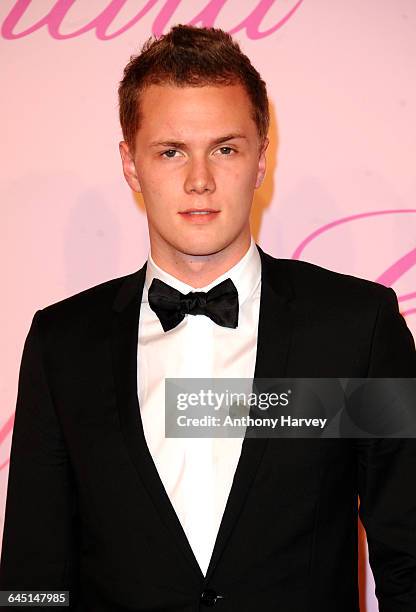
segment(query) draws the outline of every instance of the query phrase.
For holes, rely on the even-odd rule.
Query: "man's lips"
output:
[[[193,223],[204,223],[212,220],[217,217],[220,211],[215,209],[209,208],[199,209],[191,208],[184,211],[180,211],[179,213],[183,219]]]
[[[202,212],[206,213],[209,212],[211,213],[216,212],[220,212],[216,209],[208,208],[190,208],[183,211],[180,211],[180,214],[203,213]]]

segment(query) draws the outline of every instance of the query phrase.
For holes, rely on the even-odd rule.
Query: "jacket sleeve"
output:
[[[416,606],[416,438],[375,438],[356,440],[358,471],[358,488],[360,500],[359,514],[367,534],[369,560],[375,579],[375,592],[378,599],[380,612],[415,612]],[[386,289],[380,302],[374,330],[369,364],[368,377],[381,378],[416,378],[416,357],[414,340],[399,310],[395,292],[391,289]]]
[[[36,311],[25,343],[20,367],[17,400],[12,440],[0,569],[0,590],[70,590],[70,607],[76,592],[77,561],[76,556],[78,545],[76,515],[76,494],[68,454],[49,388],[42,352],[41,331],[42,311]]]

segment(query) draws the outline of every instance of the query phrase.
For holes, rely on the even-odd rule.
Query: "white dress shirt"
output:
[[[202,571],[205,576],[240,456],[243,438],[165,438],[165,378],[253,378],[256,357],[261,281],[261,259],[253,238],[251,244],[245,255],[232,268],[205,287],[195,288],[179,280],[156,265],[149,253],[141,306],[138,335],[138,392],[142,422],[147,444],[160,477]],[[237,289],[239,300],[239,320],[237,328],[228,328],[217,325],[206,315],[187,315],[174,329],[164,332],[158,317],[148,304],[148,289],[155,276],[186,295],[190,291],[207,291],[227,278],[231,278]]]

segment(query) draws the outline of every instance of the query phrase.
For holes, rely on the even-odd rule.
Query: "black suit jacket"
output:
[[[360,515],[367,532],[370,558],[381,612],[414,612],[416,608],[416,439],[245,439],[206,578],[201,571],[161,481],[145,441],[137,396],[137,332],[146,264],[139,271],[99,285],[36,312],[24,346],[12,443],[0,576],[0,589],[70,590],[72,610],[90,612],[143,611],[190,612],[211,606],[223,612],[355,612],[359,610],[357,576],[357,493],[360,497]],[[413,338],[399,311],[395,293],[379,284],[336,273],[305,262],[275,259],[258,247],[263,268],[255,377],[416,377],[416,358]]]

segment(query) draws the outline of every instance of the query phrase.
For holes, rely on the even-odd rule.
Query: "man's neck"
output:
[[[205,287],[211,283],[233,267],[244,257],[250,247],[251,241],[251,234],[245,241],[240,244],[231,245],[225,249],[208,255],[191,255],[177,251],[171,254],[167,257],[158,249],[151,248],[151,255],[154,263],[166,272],[183,282],[195,288]]]

